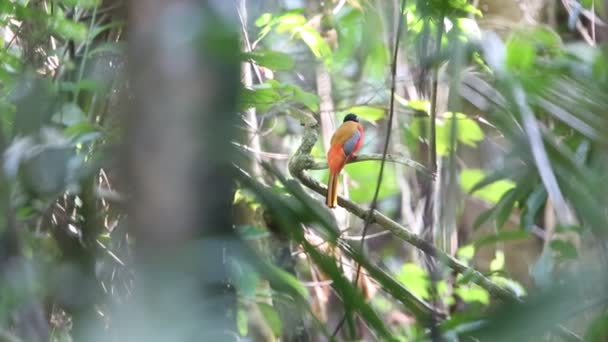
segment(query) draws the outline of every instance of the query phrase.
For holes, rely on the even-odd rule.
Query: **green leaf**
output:
[[[473,284],[471,285],[463,285],[456,287],[455,292],[463,301],[467,303],[478,302],[485,305],[489,304],[490,298],[488,291],[482,288],[477,285]]]
[[[578,256],[577,248],[572,242],[565,240],[555,239],[550,242],[550,246],[553,251],[558,255],[555,256],[561,260],[575,260]]]
[[[259,85],[252,88],[241,88],[240,101],[239,105],[241,109],[245,109],[254,107],[262,111],[266,111],[282,99],[281,94],[275,89],[268,85]]]
[[[507,68],[513,71],[525,71],[530,69],[535,61],[536,57],[536,48],[530,40],[525,38],[519,33],[513,33],[506,43],[506,64]]]
[[[95,133],[99,132],[99,127],[96,126],[88,121],[83,121],[76,123],[69,126],[64,129],[64,133],[67,137],[71,137],[80,136],[91,133]]]
[[[102,1],[100,0],[59,0],[58,2],[68,6],[76,6],[87,9],[89,8],[93,8],[100,5]]]
[[[320,99],[318,95],[314,93],[306,91],[296,85],[288,85],[287,88],[294,92],[293,93],[292,97],[294,101],[299,102],[305,105],[310,111],[315,112],[319,112],[319,107]]]
[[[496,244],[497,242],[514,241],[528,239],[533,236],[529,231],[523,230],[502,230],[495,234],[487,235],[480,238],[475,241],[474,246],[478,248],[490,244]]]
[[[258,303],[258,308],[259,308],[264,319],[273,332],[276,337],[281,336],[283,327],[282,326],[282,322],[277,310],[273,307],[265,303]]]
[[[327,59],[331,56],[331,49],[327,43],[316,30],[310,27],[304,26],[300,26],[296,31],[300,37],[306,44],[310,49],[313,54],[318,58]]]
[[[415,295],[421,298],[425,299],[429,299],[429,281],[428,274],[419,266],[413,263],[405,263],[402,267],[397,276],[398,280],[405,285],[405,287]]]
[[[264,228],[251,225],[240,225],[236,227],[236,229],[239,235],[245,240],[256,240],[266,238],[270,236],[270,234],[268,230]]]
[[[496,207],[493,207],[489,209],[480,214],[475,220],[473,224],[473,229],[477,229],[495,215],[496,209]]]
[[[547,199],[547,193],[545,188],[543,184],[539,183],[528,197],[525,204],[521,217],[521,221],[520,225],[525,229],[531,229],[533,226],[537,215],[545,203]]]
[[[306,18],[296,10],[291,12],[283,14],[275,19],[278,24],[276,30],[279,32],[286,32],[295,31],[299,30],[302,26],[306,24]]]
[[[449,0],[449,4],[451,8],[463,11],[463,12],[473,14],[481,17],[482,16],[482,12],[475,7],[466,0]]]
[[[504,254],[501,250],[497,250],[495,256],[495,258],[491,261],[490,265],[490,269],[492,272],[496,272],[500,271],[504,269],[505,262],[505,258]]]
[[[515,187],[515,183],[509,180],[502,179],[504,180],[497,180],[474,192],[472,195],[476,197],[495,204],[498,203],[502,196],[508,191]],[[460,174],[460,184],[463,191],[468,192],[477,188],[477,184],[481,183],[485,179],[486,175],[484,171],[479,169],[463,169]]]
[[[364,69],[364,73],[367,78],[374,80],[384,80],[388,66],[389,56],[389,52],[383,43],[378,43],[373,45],[369,52],[365,61]]]
[[[48,28],[53,32],[57,34],[66,39],[70,39],[79,42],[85,41],[87,38],[87,26],[83,23],[73,21],[59,16],[49,17]]]
[[[384,109],[368,106],[356,106],[346,109],[340,113],[344,115],[350,113],[355,114],[362,119],[369,121],[376,121],[384,117],[385,113]]]
[[[550,250],[550,248],[544,248],[540,256],[535,263],[531,266],[531,274],[535,284],[538,288],[543,289],[547,289],[551,287],[554,282],[554,278],[553,274],[555,266],[555,263],[553,255]]]
[[[349,186],[349,194],[352,200],[359,203],[371,202],[373,198],[373,191],[369,191],[375,186],[377,180],[379,163],[367,162],[365,163],[354,163],[346,165],[345,170],[350,177],[351,183]],[[381,200],[385,198],[399,193],[394,168],[385,168],[384,171],[383,180],[379,191],[378,200]]]
[[[475,254],[475,245],[470,244],[461,247],[458,249],[456,254],[459,260],[462,260],[468,263],[471,259],[472,260]]]
[[[245,308],[239,307],[237,311],[236,320],[237,329],[240,335],[244,337],[248,335],[248,316],[244,309]]]
[[[273,16],[271,13],[263,13],[255,22],[255,26],[257,27],[261,27],[266,25],[269,24]]]
[[[430,108],[431,106],[429,101],[423,100],[409,100],[411,101],[407,101],[407,106],[417,111],[423,112],[428,114],[430,112]]]
[[[288,54],[280,52],[268,50],[256,50],[251,52],[242,54],[244,58],[253,60],[259,65],[275,70],[292,70],[295,64],[293,58]]]
[[[456,120],[456,129],[457,141],[466,145],[472,146],[476,146],[476,143],[483,140],[484,136],[483,132],[477,123],[462,113],[445,112],[443,120],[437,120],[436,131],[437,151],[439,155],[446,155],[449,151],[451,139],[452,120]]]
[[[608,340],[608,314],[604,313],[595,318],[587,328],[585,335],[584,341],[591,342],[603,342]]]

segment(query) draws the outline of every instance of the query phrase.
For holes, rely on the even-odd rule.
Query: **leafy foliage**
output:
[[[466,0],[408,1],[403,9],[388,3],[351,0],[334,2],[302,2],[307,8],[291,8],[292,1],[272,9],[246,2],[238,9],[225,6],[242,20],[242,52],[234,55],[252,77],[243,77],[238,100],[242,137],[225,136],[222,125],[210,126],[242,150],[242,159],[234,160],[234,227],[223,227],[238,234],[238,255],[226,255],[224,267],[230,270],[229,288],[237,292],[231,334],[251,339],[270,340],[346,339],[351,340],[425,340],[429,339],[499,341],[549,339],[566,333],[597,342],[606,339],[605,293],[606,193],[608,126],[608,58],[605,49],[572,41],[574,34],[545,24],[506,29],[499,35],[486,30],[485,13]],[[150,94],[138,94],[128,78],[126,25],[143,18],[126,17],[122,1],[64,0],[56,1],[0,1],[1,44],[0,59],[0,149],[3,157],[0,175],[0,311],[0,340],[87,340],[100,331],[113,331],[123,323],[117,313],[142,292],[135,286],[138,246],[129,223],[132,186],[121,181],[122,153],[117,147],[129,142],[131,130],[146,129],[148,122],[132,122],[128,104]],[[348,163],[340,190],[348,200],[346,210],[328,211],[323,205],[322,192],[286,175],[312,126],[321,133],[301,172],[320,164],[332,131],[347,113],[357,114],[366,132],[361,155],[379,152],[387,131],[390,78],[396,77],[397,89],[390,154],[398,160],[414,160],[428,167],[438,164],[437,175],[387,162],[382,184],[376,185],[378,161]],[[606,29],[596,15],[604,12],[603,3],[584,1],[558,16],[593,32]],[[166,49],[164,68],[179,70],[191,56],[182,57],[172,44],[188,38],[168,27],[157,43]],[[370,227],[370,241],[357,236],[365,224],[360,218],[373,198],[375,186],[379,186],[378,206],[383,218]],[[388,234],[386,225],[396,225],[429,243],[420,251]],[[429,254],[447,241],[457,241],[457,266]],[[512,301],[498,301],[489,285],[477,281],[478,268],[493,286],[511,291]],[[157,151],[161,153],[209,153],[210,165],[214,159],[213,148],[198,151]],[[327,181],[327,171],[309,172],[317,181]],[[406,31],[396,32],[394,22],[403,15]],[[168,173],[159,176],[170,187],[177,175]],[[173,200],[168,193],[159,193],[159,204]],[[208,89],[189,89],[207,100]],[[167,136],[154,138],[170,140],[174,131],[167,127]],[[400,46],[393,46],[397,33],[403,36]],[[166,99],[171,105],[182,106],[180,99]],[[400,49],[397,60],[390,60],[394,48]],[[183,329],[194,320],[167,329]],[[174,84],[191,81],[186,74]],[[203,270],[201,277],[211,277],[212,270]],[[344,317],[344,328],[334,325]],[[587,319],[575,318],[584,311]],[[213,204],[214,194],[205,194]]]

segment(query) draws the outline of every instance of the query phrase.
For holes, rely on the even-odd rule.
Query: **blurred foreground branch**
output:
[[[503,300],[510,301],[519,301],[520,299],[511,291],[496,284],[486,277],[480,272],[466,265],[457,259],[437,248],[414,233],[404,226],[394,221],[376,210],[374,210],[371,219],[371,223],[376,223],[391,232],[396,236],[409,243],[423,252],[434,257],[458,273],[465,274],[470,277],[471,281],[485,289],[494,296]],[[291,175],[301,181],[304,185],[322,195],[326,194],[327,188],[315,180],[304,173],[304,170],[311,169],[313,165],[318,165],[314,161],[310,154],[318,138],[318,126],[314,124],[306,126],[302,142],[300,146],[290,161],[289,168]],[[349,200],[339,196],[338,199],[338,204],[361,219],[365,219],[369,211]],[[359,156],[356,161],[362,161]]]

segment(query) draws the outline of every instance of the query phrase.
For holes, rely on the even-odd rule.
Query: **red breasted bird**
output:
[[[332,137],[330,143],[330,148],[327,154],[327,160],[330,173],[326,203],[329,208],[335,208],[337,204],[338,188],[338,180],[340,172],[343,168],[347,161],[355,157],[355,153],[361,148],[364,134],[362,125],[360,124],[357,116],[351,113],[346,115],[341,126],[336,131]]]

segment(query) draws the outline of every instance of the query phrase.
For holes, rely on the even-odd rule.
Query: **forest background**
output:
[[[608,132],[607,2],[588,0],[333,0],[178,0],[0,0],[0,152],[0,341],[178,341],[183,340],[308,341],[312,340],[479,341],[605,341],[608,337],[606,176]],[[325,157],[332,134],[347,113],[357,114],[366,131],[362,149],[343,171],[338,209],[330,210],[323,203],[328,174]]]

